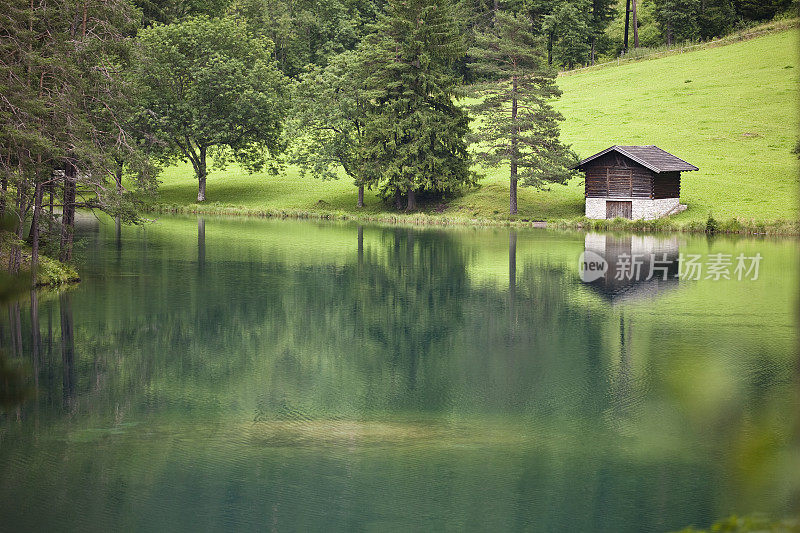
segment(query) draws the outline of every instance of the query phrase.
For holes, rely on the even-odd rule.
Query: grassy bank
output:
[[[564,76],[576,73],[616,66],[632,62],[656,59],[720,46],[726,46],[735,42],[749,40],[769,34],[795,29],[800,25],[800,18],[781,18],[775,20],[745,28],[718,39],[702,42],[674,44],[670,46],[666,45],[656,48],[646,48],[630,49],[624,57],[599,62],[594,65],[563,71],[559,74]]]
[[[301,177],[292,166],[278,176],[248,174],[235,167],[210,174],[206,203],[196,204],[196,185],[190,165],[182,165],[166,169],[155,210],[167,212],[350,219],[369,221],[438,224],[501,224],[528,225],[541,220],[558,227],[622,228],[643,231],[704,231],[710,213],[717,222],[717,231],[798,234],[798,161],[792,151],[798,139],[798,74],[797,33],[794,28],[723,46],[703,48],[687,53],[573,73],[558,80],[564,94],[557,106],[566,118],[562,128],[564,138],[583,158],[614,144],[655,144],[700,167],[700,171],[683,174],[681,201],[690,207],[679,215],[653,222],[591,221],[584,220],[582,179],[544,191],[523,188],[519,195],[520,213],[515,217],[508,216],[508,168],[488,169],[479,188],[441,203],[423,205],[419,213],[406,214],[392,210],[367,190],[364,209],[355,208],[357,192],[347,177],[333,182]]]
[[[40,254],[37,276],[37,286],[53,286],[80,281],[77,271],[70,265]],[[15,236],[3,230],[0,234],[0,270],[3,275],[7,275],[10,248]],[[26,244],[22,244],[22,264],[20,272],[21,278],[30,279],[31,248]]]

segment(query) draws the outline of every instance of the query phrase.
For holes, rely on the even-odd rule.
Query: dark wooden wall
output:
[[[655,176],[653,188],[653,198],[657,199],[670,198],[680,198],[680,172],[665,172]]]
[[[585,193],[587,197],[675,198],[679,197],[680,173],[676,172],[657,174],[617,153],[612,152],[588,163],[584,168],[585,176]]]

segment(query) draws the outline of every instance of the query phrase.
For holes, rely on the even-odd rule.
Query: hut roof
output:
[[[585,164],[610,152],[615,151],[641,165],[651,170],[656,173],[678,171],[694,171],[699,170],[699,168],[653,145],[643,146],[622,146],[614,145],[604,150],[581,161],[575,168],[581,169]]]

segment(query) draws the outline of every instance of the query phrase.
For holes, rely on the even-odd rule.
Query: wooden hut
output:
[[[575,168],[585,173],[586,218],[603,219],[620,217],[631,219],[653,219],[683,211],[687,207],[680,204],[680,172],[685,171],[695,171],[699,168],[655,146],[619,146],[615,145],[581,161]]]

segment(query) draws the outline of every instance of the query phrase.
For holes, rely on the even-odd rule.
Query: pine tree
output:
[[[137,28],[137,14],[126,0],[102,0],[33,2],[14,0],[9,2],[0,26],[0,73],[2,98],[0,104],[0,211],[11,209],[17,218],[14,230],[17,238],[10,257],[9,268],[12,272],[20,267],[19,246],[27,221],[31,218],[32,271],[38,256],[39,227],[56,223],[58,216],[51,211],[45,225],[42,199],[45,192],[61,197],[60,208],[61,234],[59,256],[64,260],[71,259],[75,208],[81,207],[101,210],[130,219],[137,217],[121,188],[109,186],[110,179],[120,166],[115,162],[123,158],[127,172],[131,172],[140,155],[129,130],[126,88],[121,73],[127,66],[131,39]],[[9,197],[13,188],[14,198]]]
[[[694,38],[698,35],[698,22],[699,0],[655,0],[655,14],[656,20],[661,29],[668,46],[672,44]]]
[[[555,72],[547,66],[540,41],[530,32],[531,23],[524,17],[501,12],[497,16],[494,27],[491,31],[477,34],[475,47],[469,52],[476,60],[474,69],[504,82],[487,85],[482,103],[475,107],[483,120],[475,140],[479,142],[478,159],[492,167],[508,161],[510,165],[510,214],[517,214],[517,182],[521,179],[523,185],[541,187],[549,183],[564,183],[572,176],[569,167],[576,159],[570,149],[559,141],[559,122],[563,118],[549,103],[561,94],[555,83]]]
[[[592,11],[588,0],[575,0],[573,1],[560,1],[553,4],[552,9],[543,19],[542,26],[543,33],[547,36],[548,64],[555,64],[570,69],[577,65],[589,62],[591,53],[591,42],[594,31],[592,25]]]
[[[592,14],[589,26],[591,31],[590,52],[590,63],[594,64],[598,52],[603,48],[607,40],[605,33],[609,25],[616,14],[616,0],[592,0],[591,6]]]
[[[365,124],[363,157],[368,184],[378,189],[384,199],[393,197],[397,206],[402,195],[407,195],[407,210],[416,209],[416,194],[422,192],[448,192],[474,183],[476,177],[470,170],[471,159],[467,147],[466,137],[469,131],[469,119],[465,110],[455,102],[460,81],[452,74],[452,64],[466,54],[459,10],[451,0],[390,0],[376,25],[376,30],[365,42],[368,99],[370,103]]]
[[[704,40],[711,39],[722,36],[730,32],[736,21],[736,13],[734,5],[731,0],[700,0],[698,19],[699,33],[699,37]]]

